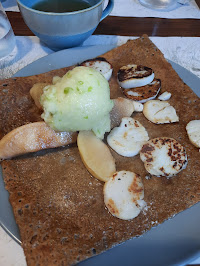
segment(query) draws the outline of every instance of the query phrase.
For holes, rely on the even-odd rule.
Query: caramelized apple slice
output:
[[[49,127],[45,122],[36,122],[24,125],[13,130],[3,137],[0,141],[0,160],[5,159],[13,157],[31,152],[35,152],[40,150],[62,146],[77,142],[77,132],[56,132]]]
[[[34,101],[36,105],[39,109],[43,109],[40,103],[40,96],[41,96],[43,92],[43,88],[47,86],[48,85],[50,84],[46,83],[37,83],[35,84],[34,84],[30,91],[30,94]]]
[[[119,126],[123,117],[130,117],[134,111],[135,110],[134,105],[132,100],[126,99],[121,97],[117,97],[119,98],[114,99],[114,106],[111,111],[110,114],[111,124],[111,128],[113,128]]]
[[[100,139],[96,137],[92,131],[80,131],[78,135],[77,142],[80,155],[84,164],[90,173],[95,177],[100,180],[105,182],[109,180],[109,179],[116,171],[115,161],[111,154],[110,150],[109,149],[105,143]]]

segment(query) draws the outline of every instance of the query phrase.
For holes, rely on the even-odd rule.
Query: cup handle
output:
[[[101,21],[108,16],[111,12],[114,6],[114,0],[109,0],[108,3],[108,4],[104,10],[101,17],[100,21]]]

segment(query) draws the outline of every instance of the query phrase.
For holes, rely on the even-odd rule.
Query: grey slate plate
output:
[[[80,263],[81,266],[116,266],[120,265],[127,266],[168,265],[185,265],[199,256],[200,256],[200,202],[192,207],[176,215],[175,217],[152,229],[141,237],[132,239],[107,251],[97,256]],[[114,48],[114,45],[103,45],[99,46],[91,46],[74,48],[60,51],[44,57],[27,66],[15,74],[15,76],[26,76],[33,75],[68,66],[79,63],[87,59],[98,56]],[[12,208],[9,202],[8,193],[5,189],[1,169],[0,170],[0,224],[6,231],[10,235],[20,244],[20,238],[19,231],[14,218]],[[200,88],[199,90],[200,79],[182,67],[173,62],[169,61],[173,67],[186,84],[191,87],[194,92],[200,97]]]

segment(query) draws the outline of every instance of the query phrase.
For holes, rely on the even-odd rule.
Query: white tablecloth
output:
[[[151,37],[151,39],[158,47],[162,51],[166,58],[171,60],[179,64],[200,77],[200,38],[180,37]],[[16,41],[17,45],[11,55],[0,61],[0,79],[10,77],[20,69],[37,59],[52,53],[54,52],[46,46],[40,43],[39,39],[36,37],[21,37],[17,36]],[[168,12],[159,12],[150,10],[138,4],[138,0],[115,0],[115,6],[112,12],[112,15],[122,16],[145,17],[155,17],[178,18],[200,18],[200,12],[194,0],[192,0],[186,5],[180,6],[176,9]],[[26,264],[22,248],[4,232],[4,231],[0,226],[0,265],[5,266],[24,266]],[[124,43],[129,39],[133,39],[134,37],[106,36],[92,36],[87,40],[85,41],[83,45],[111,44],[120,45]],[[8,0],[2,3],[6,10],[18,10],[16,4],[16,0]],[[200,264],[200,258],[198,258],[190,264]]]
[[[187,69],[199,77],[200,77],[200,37],[193,38],[189,37],[150,37],[150,38],[164,54],[166,58],[171,60],[179,64]],[[23,37],[20,36],[16,37],[17,45],[13,52],[8,57],[3,60],[0,60],[0,79],[5,78],[9,78],[19,70],[28,64],[34,61],[43,56],[53,53],[54,51],[50,49],[46,46],[41,43],[38,38],[34,36],[28,37]],[[93,35],[88,39],[84,42],[83,46],[90,45],[101,45],[109,44],[120,45],[124,43],[129,39],[133,39],[137,37],[130,37],[98,35]]]

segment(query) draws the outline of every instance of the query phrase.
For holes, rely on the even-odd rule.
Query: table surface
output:
[[[200,19],[177,19],[155,18],[150,18],[130,17],[108,16],[99,24],[94,34],[97,35],[101,34],[104,35],[109,35],[132,36],[140,36],[146,34],[149,36],[157,36],[166,37],[171,36],[194,37],[200,37]],[[24,22],[20,12],[14,12],[8,11],[7,14],[13,28],[15,35],[20,36],[32,36],[34,35],[26,25]],[[199,1],[200,6],[200,0]]]
[[[113,16],[109,16],[101,22],[94,33],[94,35],[109,35],[132,36],[140,36],[146,34],[149,36],[171,37],[175,36],[186,37],[200,37],[200,19],[173,19],[157,18],[125,17]],[[20,12],[12,12],[8,11],[6,12],[11,23],[13,29],[16,36],[32,36],[34,35],[29,29],[24,22]],[[198,5],[200,8],[200,0],[195,0]]]

